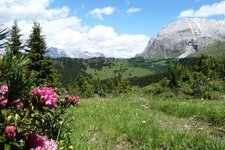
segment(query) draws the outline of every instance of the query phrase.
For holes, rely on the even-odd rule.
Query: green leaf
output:
[[[11,146],[9,144],[5,144],[4,146],[4,150],[10,150]]]
[[[0,136],[0,143],[4,143],[6,140],[4,137]]]
[[[11,144],[16,145],[14,146],[20,147],[20,144],[19,144],[15,142],[11,142]]]

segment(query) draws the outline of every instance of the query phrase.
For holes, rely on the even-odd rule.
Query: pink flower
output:
[[[81,100],[80,99],[78,96],[74,96],[72,97],[68,95],[67,96],[66,94],[65,99],[71,101],[75,103],[77,103]]]
[[[4,94],[8,92],[8,87],[6,84],[4,86],[3,84],[0,88],[0,93],[4,95]]]
[[[30,135],[28,139],[28,143],[31,148],[30,150],[56,150],[58,149],[58,145],[57,144],[53,139],[49,140],[45,140],[47,139],[43,136],[41,136],[37,134],[33,134],[31,135]]]
[[[78,103],[80,100],[80,98],[76,96],[72,96],[74,97],[72,98],[75,103]]]
[[[8,101],[8,99],[6,98],[4,98],[0,100],[0,104],[3,106],[7,106],[6,105]]]
[[[28,139],[28,143],[31,148],[37,147],[41,146],[39,147],[44,147],[45,145],[46,140],[45,136],[41,136],[37,134],[31,134]]]
[[[46,150],[45,147],[39,146],[35,148],[31,148],[30,150]]]
[[[4,134],[5,132],[6,137],[11,140],[15,138],[16,136],[16,127],[14,126],[6,126],[5,129]]]
[[[16,104],[18,108],[23,108],[24,106],[23,102],[22,102],[19,98],[15,100],[11,103],[14,104]]]
[[[58,146],[56,142],[52,139],[45,142],[45,149],[48,150],[57,150],[58,148]]]
[[[32,94],[33,92],[33,95],[37,95],[45,105],[50,105],[54,107],[58,106],[57,105],[56,102],[57,104],[57,94],[53,88],[49,87],[40,87],[42,88],[37,87],[33,90]]]

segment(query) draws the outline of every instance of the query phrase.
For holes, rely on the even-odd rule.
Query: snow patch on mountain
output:
[[[80,53],[79,56],[79,58],[88,59],[88,58],[92,58],[105,57],[104,54],[97,52],[93,52],[85,51],[84,53]]]

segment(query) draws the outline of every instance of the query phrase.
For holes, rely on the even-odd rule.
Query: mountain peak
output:
[[[172,23],[163,28],[159,33],[156,38],[152,43],[148,44],[144,51],[142,56],[146,57],[155,58],[163,58],[174,57],[183,58],[188,56],[189,55],[198,51],[201,51],[208,46],[216,43],[225,41],[225,20],[211,20],[203,18],[182,18]]]
[[[47,51],[46,56],[53,57],[51,58],[65,57],[69,57],[69,55],[67,55],[65,51],[61,49],[59,49],[55,47],[50,47],[47,49],[48,53]]]
[[[105,57],[104,54],[97,52],[93,52],[85,51],[84,53],[80,53],[79,56],[79,58],[84,58],[85,59],[97,57]]]

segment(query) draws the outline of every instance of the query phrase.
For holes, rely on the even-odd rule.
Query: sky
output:
[[[32,29],[33,22],[36,21],[40,23],[43,33],[45,36],[48,47],[55,47],[63,50],[72,57],[77,57],[81,53],[86,51],[103,53],[106,57],[120,57],[127,58],[132,57],[143,51],[151,37],[156,37],[158,32],[167,25],[181,18],[192,17],[202,17],[212,19],[224,19],[225,11],[225,0],[0,0],[0,23],[10,28],[14,21],[16,20],[20,28],[23,35],[23,40],[27,39]]]

